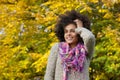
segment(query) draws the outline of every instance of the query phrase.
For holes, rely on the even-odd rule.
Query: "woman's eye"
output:
[[[76,31],[72,29],[71,32],[75,32]]]
[[[69,30],[64,30],[64,33],[69,33],[67,32],[72,33],[70,32],[74,33],[76,31],[73,29]]]
[[[64,33],[67,33],[69,31],[65,30]]]

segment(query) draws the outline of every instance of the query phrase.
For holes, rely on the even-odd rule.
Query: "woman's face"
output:
[[[64,29],[64,36],[65,40],[71,47],[75,47],[77,45],[78,41],[78,37],[76,32],[75,31],[76,26],[74,24],[71,24],[67,25]]]

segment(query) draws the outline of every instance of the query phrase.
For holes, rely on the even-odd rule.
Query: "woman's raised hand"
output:
[[[83,27],[83,24],[81,20],[77,19],[74,20],[74,21],[77,25],[77,29],[79,27]]]

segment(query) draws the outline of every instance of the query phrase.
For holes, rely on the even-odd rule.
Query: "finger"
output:
[[[78,22],[80,20],[76,19],[75,18],[74,22]]]

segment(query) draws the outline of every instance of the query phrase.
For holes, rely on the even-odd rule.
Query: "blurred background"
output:
[[[78,11],[83,14],[87,15],[90,18],[92,31],[95,35],[96,39],[95,52],[89,69],[90,75],[90,80],[120,80],[120,0],[0,0],[0,80],[43,80],[44,75],[46,67],[48,57],[50,49],[53,44],[58,41],[54,33],[54,26],[56,22],[58,15],[64,13],[65,11],[74,9]]]

